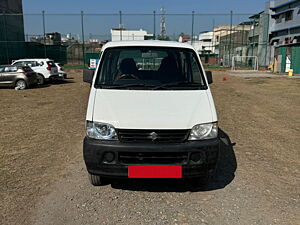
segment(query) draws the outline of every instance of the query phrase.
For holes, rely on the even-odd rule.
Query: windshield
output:
[[[97,74],[95,85],[96,88],[107,88],[118,89],[123,88],[146,89],[151,89],[155,90],[160,89],[195,89],[206,88],[205,82],[203,78],[203,74],[197,56],[193,50],[183,48],[151,47],[121,47],[119,48],[112,48],[105,50],[101,64]]]

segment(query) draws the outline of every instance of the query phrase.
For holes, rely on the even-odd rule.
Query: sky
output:
[[[215,25],[230,24],[230,15],[226,15],[232,10],[234,14],[233,19],[233,24],[238,23],[248,20],[249,15],[263,11],[266,0],[143,0],[72,0],[23,0],[23,8],[25,28],[25,33],[29,35],[42,34],[43,29],[42,24],[41,15],[28,15],[31,14],[40,13],[44,9],[46,14],[45,20],[46,28],[46,32],[59,32],[63,34],[71,33],[73,35],[81,35],[81,19],[79,14],[82,9],[85,14],[118,13],[120,9],[123,13],[152,13],[154,9],[158,14],[161,7],[165,8],[167,14],[185,13],[189,13],[193,12],[203,14],[215,14],[209,15],[196,16],[194,20],[194,33],[198,33],[209,30]],[[84,15],[84,29],[86,38],[108,39],[110,28],[119,26],[119,15],[106,16],[94,15]],[[182,16],[166,16],[167,35],[176,37],[181,31],[190,35],[192,28],[192,20],[190,15]],[[154,28],[153,15],[137,16],[122,15],[122,23],[126,29],[144,29],[153,34]],[[160,17],[156,16],[155,32],[158,33],[160,28]],[[51,14],[77,14],[79,15],[49,15]],[[237,14],[245,14],[243,15],[235,15]]]

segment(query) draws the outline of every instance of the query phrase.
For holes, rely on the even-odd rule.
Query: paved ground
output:
[[[221,162],[218,172],[209,186],[200,188],[181,181],[159,180],[115,181],[110,185],[99,187],[93,187],[88,182],[82,158],[82,140],[84,136],[84,121],[89,85],[81,83],[80,71],[68,71],[73,78],[63,84],[51,85],[40,88],[22,91],[16,91],[12,89],[0,89],[1,102],[0,149],[0,224],[214,224],[298,224],[300,220],[299,212],[300,189],[300,166],[299,139],[300,123],[299,119],[300,107],[300,80],[281,78],[276,79],[262,78],[245,79],[231,76],[224,72],[215,72],[212,89],[219,117],[223,143]],[[233,148],[230,143],[237,143]],[[225,82],[222,77],[228,77]]]

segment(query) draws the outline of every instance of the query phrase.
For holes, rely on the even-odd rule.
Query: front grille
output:
[[[175,143],[183,142],[186,140],[189,133],[189,130],[185,129],[186,130],[143,130],[123,129],[119,129],[118,131],[117,129],[118,136],[120,141],[125,142],[155,142],[153,143],[160,142],[170,142],[168,143],[177,142]]]
[[[119,152],[118,155],[118,161],[122,164],[173,164],[187,164],[188,160],[188,153],[186,152]]]

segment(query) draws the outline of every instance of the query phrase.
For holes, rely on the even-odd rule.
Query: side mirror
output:
[[[210,71],[206,71],[206,76],[208,84],[209,84],[213,83],[212,72]]]
[[[83,82],[86,82],[92,84],[92,82],[95,70],[84,69],[83,72]]]

